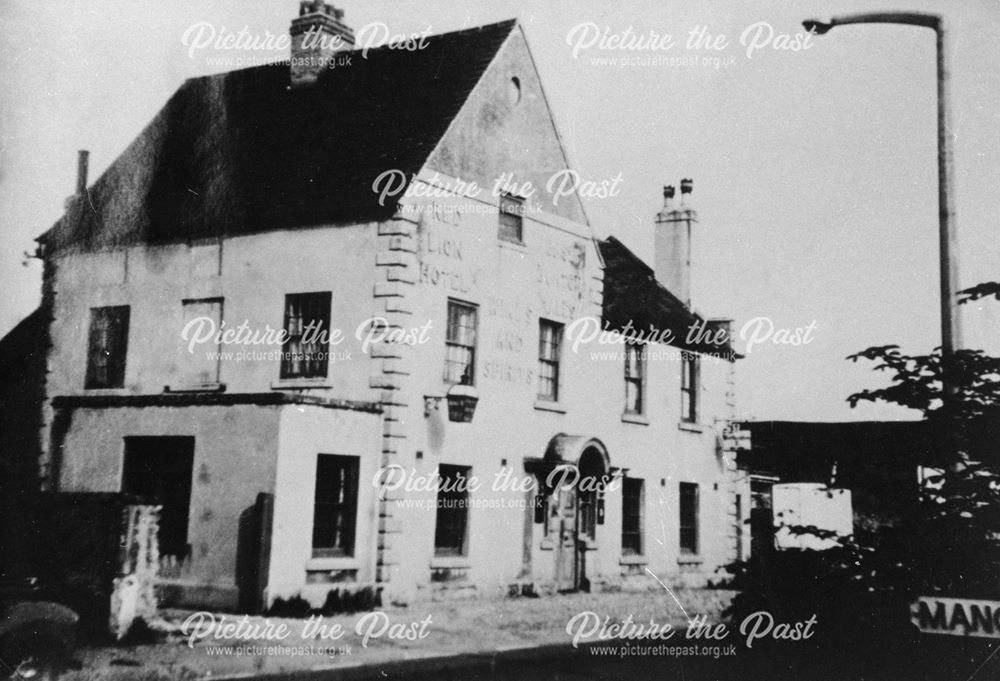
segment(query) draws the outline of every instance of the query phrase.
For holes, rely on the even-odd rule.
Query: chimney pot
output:
[[[693,184],[693,179],[689,178],[681,179],[681,194],[689,194],[692,192]]]
[[[672,202],[675,195],[675,187],[671,185],[663,186],[663,198],[664,196],[663,212],[666,212],[672,208]]]

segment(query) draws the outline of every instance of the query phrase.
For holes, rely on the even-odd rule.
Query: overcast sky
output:
[[[597,236],[616,235],[651,263],[652,230],[662,185],[694,177],[693,205],[701,215],[694,242],[694,300],[703,316],[735,318],[737,330],[754,317],[769,317],[776,329],[815,326],[810,345],[795,347],[761,343],[738,365],[738,400],[741,417],[812,420],[912,418],[914,414],[876,406],[851,410],[844,400],[853,390],[882,383],[868,366],[848,364],[844,356],[872,345],[894,343],[921,353],[940,343],[938,311],[935,56],[933,33],[924,28],[876,25],[840,27],[798,52],[771,49],[780,34],[801,32],[802,19],[879,8],[942,12],[951,33],[960,285],[1000,279],[997,217],[1000,213],[1000,4],[993,2],[772,2],[655,0],[625,3],[516,0],[500,3],[453,1],[344,0],[345,21],[357,29],[381,21],[394,33],[443,32],[515,17],[522,22],[572,163],[585,180],[623,176],[618,197],[585,202]],[[0,332],[6,332],[38,304],[41,264],[21,256],[61,213],[64,198],[73,191],[77,149],[90,149],[92,182],[139,132],[185,78],[232,69],[211,60],[240,54],[206,49],[191,55],[181,40],[191,26],[204,21],[215,30],[284,33],[299,4],[294,0],[187,2],[5,0],[0,7],[0,287],[4,292]],[[612,34],[671,34],[676,45],[660,57],[719,57],[696,66],[606,64],[606,58],[650,54],[588,48],[575,52],[567,37],[586,21]],[[966,345],[1000,352],[1000,302],[963,308]],[[698,26],[726,41],[721,50],[687,49],[687,37]],[[771,44],[748,53],[740,35],[757,23]],[[258,52],[259,58],[280,59],[286,54]]]

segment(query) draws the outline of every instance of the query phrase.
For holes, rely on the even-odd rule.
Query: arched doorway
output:
[[[577,463],[579,474],[579,481],[576,487],[576,536],[575,540],[576,586],[577,590],[590,591],[590,586],[587,567],[587,553],[598,548],[597,526],[603,524],[604,517],[604,488],[607,483],[609,470],[606,451],[598,441],[592,440],[583,450]]]
[[[611,471],[607,450],[599,439],[561,434],[552,438],[542,459],[525,460],[526,467],[538,477],[544,499],[544,539],[554,551],[554,580],[558,591],[590,590],[587,564],[587,555],[598,548],[598,526],[603,524],[604,485],[608,482]]]

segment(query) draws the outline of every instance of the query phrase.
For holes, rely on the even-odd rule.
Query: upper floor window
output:
[[[645,366],[644,358],[642,354],[642,346],[634,343],[627,343],[625,347],[624,373],[626,398],[625,407],[625,412],[631,414],[642,414],[644,410],[644,388]]]
[[[499,238],[517,243],[523,243],[523,219],[524,205],[522,199],[503,193],[500,197],[499,214]]]
[[[539,372],[538,399],[552,401],[558,401],[559,393],[560,361],[563,325],[542,319],[539,324]]]
[[[621,538],[623,555],[643,555],[643,505],[644,480],[635,478],[623,478],[622,495],[622,529]]]
[[[700,356],[694,353],[686,353],[682,363],[681,390],[681,417],[683,421],[693,423],[698,421],[698,403],[700,372]]]
[[[461,383],[467,385],[474,385],[474,377],[477,323],[477,309],[475,305],[449,300],[447,313],[448,317],[446,335],[446,353],[444,373],[444,381],[452,384]]]
[[[312,544],[314,557],[353,556],[354,551],[358,487],[358,457],[320,454],[317,460],[313,520],[313,535]]]
[[[217,334],[213,333],[207,342],[194,344],[192,348],[184,338],[201,338],[201,328],[212,329],[220,329],[222,321],[223,298],[213,298],[182,301],[184,328],[193,332],[183,334],[179,363],[179,373],[184,384],[203,385],[219,383],[219,345],[217,341]]]
[[[88,359],[85,382],[85,389],[122,388],[124,383],[130,310],[129,306],[104,307],[91,308],[88,348]]]
[[[281,379],[294,378],[322,378],[327,376],[329,337],[329,325],[331,302],[331,292],[286,294],[284,326],[286,337],[283,348],[280,375]]]
[[[699,485],[694,483],[681,482],[679,486],[680,501],[679,506],[679,523],[680,551],[684,554],[697,554],[699,550]]]

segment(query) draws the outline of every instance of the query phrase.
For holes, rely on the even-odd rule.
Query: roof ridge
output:
[[[516,17],[498,22],[429,35],[428,39],[463,37],[468,34],[482,33],[504,27],[512,31],[519,21]],[[259,69],[263,70],[279,66],[288,67],[291,62],[291,55],[267,63],[213,73],[188,77],[184,82],[193,81],[210,78],[215,78],[234,73],[244,73]],[[376,47],[358,47],[348,50],[342,50],[342,54],[351,54],[363,52],[380,54],[397,48],[391,48],[387,43]]]
[[[78,244],[87,249],[138,242],[185,240],[318,224],[345,224],[390,215],[395,207],[383,206],[362,176],[378,173],[389,163],[410,175],[417,172],[519,23],[517,18],[430,36],[417,52],[382,45],[361,56],[362,47],[344,54],[357,55],[349,69],[333,68],[312,88],[290,89],[286,75],[289,61],[282,60],[185,79],[150,120],[87,189],[88,202],[77,201],[37,240],[55,249]],[[346,165],[332,163],[335,154],[321,151],[334,150],[353,159]],[[339,117],[337,126],[325,124],[334,109]]]

